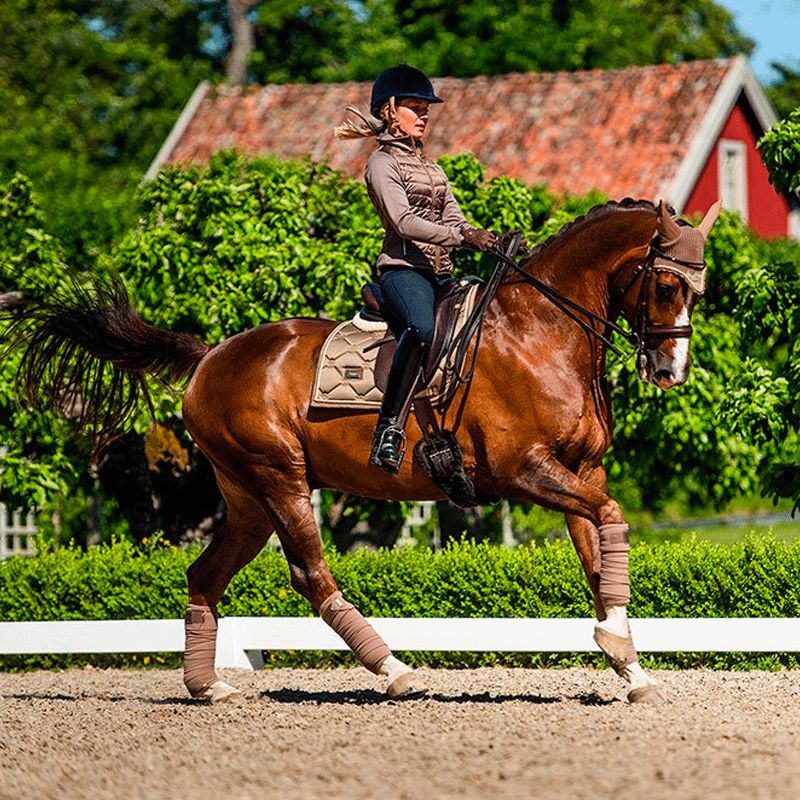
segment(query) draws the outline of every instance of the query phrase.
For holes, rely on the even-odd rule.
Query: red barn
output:
[[[720,196],[725,207],[737,209],[755,232],[764,237],[800,236],[800,215],[796,198],[775,192],[755,145],[761,134],[778,120],[774,111],[743,56],[731,59],[568,73],[526,73],[487,77],[434,79],[434,86],[447,103],[433,108],[425,147],[432,156],[470,152],[487,166],[488,176],[508,175],[530,183],[545,183],[556,193],[582,194],[595,189],[616,200],[625,196],[667,200],[686,216],[704,210]],[[333,127],[344,119],[348,104],[367,110],[370,83],[256,86],[246,89],[200,83],[149,170],[151,177],[163,163],[205,162],[216,149],[234,147],[248,154],[272,153],[282,157],[311,157],[360,179],[372,141],[340,141],[333,137]]]

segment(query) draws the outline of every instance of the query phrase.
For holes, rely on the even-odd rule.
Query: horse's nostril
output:
[[[665,369],[660,369],[655,372],[654,376],[656,380],[670,380],[674,377],[672,371]]]

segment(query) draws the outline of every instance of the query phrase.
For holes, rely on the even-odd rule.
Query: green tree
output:
[[[4,45],[0,52],[0,102],[6,111],[0,118],[0,179],[9,179],[17,170],[31,176],[48,210],[46,228],[63,240],[73,254],[88,264],[93,250],[105,245],[133,222],[131,214],[133,192],[145,168],[161,144],[196,82],[209,73],[203,62],[197,60],[204,35],[198,17],[199,6],[187,0],[168,0],[158,3],[62,0],[9,0],[0,5],[0,25],[4,33]]]
[[[5,352],[0,362],[0,500],[13,508],[18,505],[44,507],[52,504],[54,499],[72,493],[79,481],[81,457],[78,446],[71,440],[68,422],[20,403],[16,393],[15,377],[21,353]],[[29,180],[18,174],[6,185],[0,185],[0,294],[13,289],[21,289],[27,294],[41,295],[53,291],[65,270],[63,249],[57,241],[42,230],[42,217]],[[5,344],[2,335],[4,328],[0,321],[0,345]]]
[[[773,85],[767,87],[766,91],[779,116],[783,118],[787,116],[800,105],[800,61],[795,65],[779,62],[772,62],[771,67],[779,73],[780,77]],[[798,12],[800,12],[800,3],[798,3]]]
[[[786,118],[775,125],[761,137],[758,143],[759,148],[770,175],[770,179],[778,191],[789,193],[800,191],[800,107],[796,107]]]
[[[0,101],[7,112],[0,120],[0,180],[7,180],[18,170],[32,178],[48,211],[45,224],[85,266],[132,224],[134,189],[200,78],[220,78],[233,44],[226,0],[8,0],[0,5],[4,44],[0,57]],[[407,59],[436,75],[498,74],[512,70],[550,70],[606,67],[722,56],[749,51],[752,45],[735,27],[729,13],[712,0],[669,1],[654,7],[643,0],[603,3],[598,0],[555,0],[551,3],[446,4],[436,0],[321,0],[313,4],[285,0],[259,4],[249,15],[256,36],[250,57],[249,78],[259,82],[371,79],[382,67]]]
[[[280,3],[261,3],[255,12],[255,50],[251,58],[251,75],[257,82],[368,80],[384,67],[405,60],[434,75],[467,76],[522,71],[551,71],[599,68],[722,57],[752,50],[753,42],[738,31],[728,10],[712,0],[668,0],[657,5],[641,0],[623,0],[614,4],[593,0],[554,0],[550,2],[448,3],[437,0],[364,0],[358,3],[326,0],[311,5],[288,0]]]

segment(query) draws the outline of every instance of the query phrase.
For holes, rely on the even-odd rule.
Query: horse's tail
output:
[[[147,324],[133,308],[124,285],[118,277],[87,284],[74,279],[45,300],[27,300],[14,310],[14,320],[6,331],[9,343],[6,352],[21,349],[22,355],[16,377],[18,393],[35,405],[46,406],[76,421],[78,431],[88,429],[93,435],[96,453],[124,431],[136,413],[142,397],[152,409],[148,378],[166,387],[191,373],[210,348],[190,334],[169,331]]]

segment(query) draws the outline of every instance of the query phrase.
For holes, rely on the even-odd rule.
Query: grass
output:
[[[747,524],[734,525],[722,524],[693,528],[684,527],[635,530],[631,532],[631,543],[635,545],[640,543],[655,544],[665,542],[676,542],[694,538],[718,544],[731,545],[742,541],[749,536],[756,535],[773,536],[779,540],[788,542],[800,539],[800,518],[792,521],[779,522],[766,526]]]

